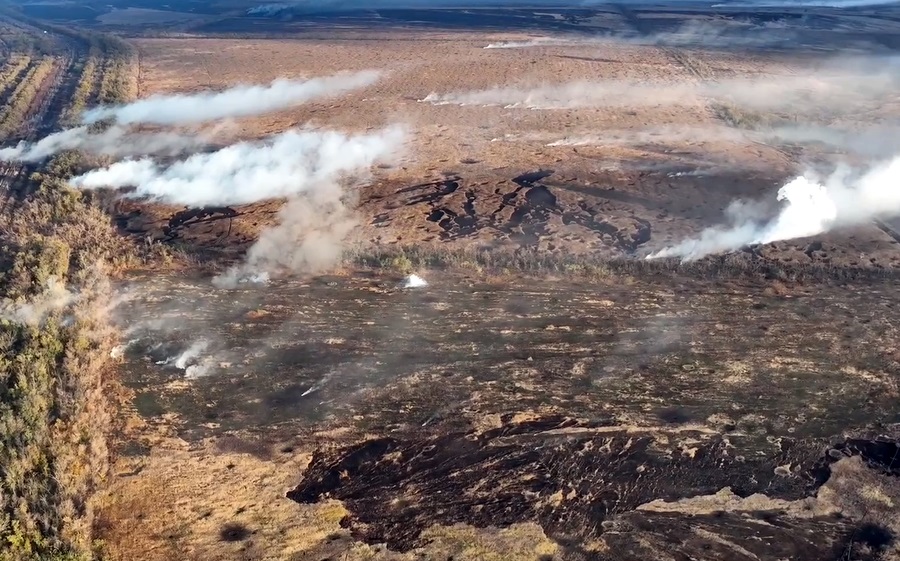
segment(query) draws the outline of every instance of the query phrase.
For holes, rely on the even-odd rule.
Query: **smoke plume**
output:
[[[86,111],[82,118],[85,125],[54,133],[36,142],[21,141],[15,146],[0,149],[0,161],[13,161],[36,162],[66,150],[80,150],[94,154],[119,158],[134,156],[155,156],[174,157],[188,152],[197,151],[210,144],[222,125],[200,133],[191,134],[173,130],[142,131],[134,130],[134,126],[142,124],[169,126],[180,126],[217,120],[258,115],[291,107],[319,98],[337,95],[373,84],[379,77],[379,72],[366,71],[353,74],[341,74],[302,81],[279,79],[266,86],[239,86],[220,92],[207,92],[195,94],[158,95],[120,106],[102,106]],[[112,125],[98,132],[88,125],[107,119],[115,120]]]
[[[113,126],[101,132],[92,132],[88,126],[81,126],[57,132],[33,143],[21,141],[14,147],[0,149],[0,161],[10,161],[37,162],[67,150],[80,150],[94,154],[119,158],[138,155],[151,155],[172,157],[199,149],[211,142],[215,131],[197,135],[188,135],[173,131],[143,132],[134,132],[125,127]]]
[[[193,362],[205,351],[209,344],[206,340],[201,340],[192,344],[175,359],[175,367],[183,370],[187,368],[189,364]]]
[[[266,86],[244,85],[231,88],[221,92],[192,94],[158,95],[123,105],[98,107],[85,112],[82,117],[83,124],[91,124],[102,120],[111,119],[122,125],[143,123],[147,124],[170,125],[205,122],[227,118],[246,117],[281,110],[319,98],[337,95],[374,84],[381,75],[375,71],[365,71],[352,74],[341,74],[302,81],[298,80],[278,79]]]
[[[620,44],[666,46],[692,46],[733,49],[752,47],[771,47],[791,44],[797,40],[797,34],[785,28],[785,23],[778,21],[768,22],[758,25],[732,20],[719,21],[715,23],[695,20],[686,22],[674,30],[645,35],[620,33],[610,33],[587,35],[555,36],[536,37],[528,40],[497,42],[488,44],[484,49],[515,49],[541,47],[576,47],[597,45]]]
[[[345,174],[362,171],[394,153],[403,141],[404,131],[396,126],[372,134],[348,135],[331,131],[291,130],[257,142],[241,142],[210,153],[199,153],[169,165],[160,164],[149,158],[122,161],[105,168],[91,171],[73,179],[72,184],[80,189],[111,188],[135,188],[125,196],[190,206],[250,204],[261,200],[289,197],[338,180]]]
[[[724,126],[657,126],[638,129],[615,129],[605,130],[600,134],[576,135],[563,138],[544,144],[549,147],[605,145],[637,145],[676,142],[742,142],[747,140],[748,132]]]
[[[817,143],[844,151],[851,152],[867,157],[869,161],[885,159],[900,152],[900,123],[892,122],[881,122],[874,125],[850,128],[832,126],[810,125],[776,126],[759,134],[761,141],[769,138],[788,143]]]
[[[342,256],[344,242],[358,223],[350,207],[352,193],[347,193],[338,183],[324,183],[311,190],[291,198],[279,213],[279,224],[263,231],[248,252],[243,262],[214,279],[214,284],[221,288],[232,288],[243,282],[265,282],[271,273],[282,271],[302,271],[306,273],[315,273],[323,271],[339,262]]]
[[[55,277],[51,277],[42,293],[25,302],[19,302],[7,299],[0,306],[0,319],[9,320],[26,325],[35,326],[42,324],[52,313],[59,311],[77,302],[81,295],[72,292],[67,289],[64,283]]]
[[[654,83],[631,81],[578,81],[561,84],[550,84],[528,87],[499,87],[481,91],[440,94],[433,92],[420,101],[437,105],[451,104],[534,109],[567,109],[589,107],[660,106],[690,106],[718,100],[756,111],[783,111],[797,114],[830,116],[834,113],[864,110],[866,104],[874,105],[891,101],[900,82],[900,75],[896,71],[899,58],[885,57],[867,59],[834,61],[814,71],[793,75],[770,75],[765,77],[694,82]]]
[[[900,215],[900,191],[896,187],[900,179],[900,156],[860,173],[842,166],[821,184],[812,173],[796,178],[786,184],[778,191],[777,200],[783,202],[780,211],[773,219],[762,219],[754,212],[743,212],[744,205],[733,205],[729,210],[729,220],[727,224],[706,229],[697,237],[649,255],[647,259],[667,257],[679,257],[684,261],[694,260],[710,254],[732,251],[744,246],[814,236],[837,228],[861,224],[873,219],[886,219]]]

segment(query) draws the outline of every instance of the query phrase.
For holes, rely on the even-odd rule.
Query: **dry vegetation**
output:
[[[5,319],[2,326],[3,369],[2,422],[0,471],[3,476],[0,533],[10,546],[0,557],[5,559],[89,558],[92,552],[91,533],[92,514],[89,499],[106,472],[108,454],[105,441],[112,413],[106,397],[109,383],[106,362],[114,338],[104,322],[103,308],[110,300],[101,263],[119,261],[127,252],[111,227],[109,218],[66,185],[64,176],[53,175],[68,164],[69,154],[54,161],[47,172],[31,177],[37,188],[11,212],[3,213],[2,235],[4,274],[2,290],[12,306],[39,300],[50,283],[61,282],[77,291],[75,304],[54,310],[26,325]]]
[[[6,137],[15,132],[24,119],[34,97],[52,71],[55,61],[52,57],[44,57],[35,65],[31,66],[25,75],[11,92],[7,102],[0,115],[0,138]]]
[[[605,80],[651,83],[661,87],[696,80],[696,72],[715,78],[765,76],[774,79],[791,66],[783,58],[757,53],[745,56],[700,51],[680,58],[663,48],[622,43],[529,49],[483,49],[486,44],[508,38],[478,33],[419,33],[406,40],[372,37],[325,40],[140,39],[142,95],[224,88],[237,83],[264,83],[279,77],[300,77],[369,69],[383,69],[386,75],[371,88],[222,126],[219,134],[222,143],[267,135],[306,124],[360,132],[399,122],[407,125],[411,135],[407,157],[392,168],[376,170],[374,181],[361,192],[359,237],[376,246],[427,244],[462,248],[487,244],[509,249],[526,243],[550,253],[585,253],[607,259],[622,255],[622,247],[640,227],[652,225],[652,245],[673,244],[717,216],[734,197],[756,198],[794,172],[795,163],[777,147],[737,141],[721,133],[724,117],[708,105],[637,104],[536,111],[490,106],[434,105],[418,101],[435,92],[440,94],[485,90],[500,86],[527,88],[542,84]],[[210,221],[180,228],[173,243],[204,248],[204,255],[243,251],[277,215],[278,203],[270,202],[239,209],[235,220]],[[126,210],[129,231],[158,239],[171,238],[164,230],[176,208],[142,205],[138,216],[133,204]],[[521,174],[549,168],[554,172],[545,183],[556,204],[531,205],[529,192],[513,180]],[[600,136],[600,140],[579,145],[556,141]],[[692,136],[692,131],[706,128],[711,134]]]
[[[5,62],[0,75],[0,95],[5,99],[9,91],[15,88],[19,81],[19,75],[29,67],[31,62],[31,57],[25,54],[12,56]]]
[[[0,541],[5,545],[0,552],[3,561],[94,559],[92,494],[106,475],[109,455],[106,440],[114,410],[109,397],[114,385],[107,362],[115,335],[106,324],[105,311],[111,300],[106,273],[127,266],[134,255],[128,243],[117,235],[109,218],[90,198],[69,187],[66,180],[83,164],[79,153],[62,153],[4,195],[4,203],[0,221],[0,258],[4,272],[0,284],[7,310],[28,310],[24,315],[5,313],[0,328],[0,348],[5,359],[0,364]],[[99,88],[97,82],[107,83],[106,101],[124,100],[119,74],[128,63],[127,51],[100,48],[92,49],[92,58],[82,66],[81,84],[66,113],[73,116]],[[49,74],[55,59],[46,57],[18,81],[3,117],[3,132],[18,127],[42,80]],[[47,289],[62,285],[71,290],[57,303]],[[97,65],[116,76],[97,75]]]
[[[130,77],[133,60],[133,49],[126,43],[113,37],[91,35],[87,38],[90,45],[87,58],[81,62],[80,78],[71,102],[65,111],[62,121],[70,125],[75,124],[81,112],[89,105],[113,103],[130,97]]]
[[[490,249],[429,247],[430,246],[394,246],[348,252],[346,258],[347,265],[380,268],[405,273],[426,269],[457,269],[494,274],[522,273],[539,275],[558,274],[604,279],[648,278],[671,275],[685,275],[706,280],[749,279],[771,282],[805,283],[842,282],[898,278],[896,270],[811,263],[782,263],[751,253],[741,253],[712,256],[696,261],[681,263],[679,259],[638,260],[634,259],[605,259],[583,254],[556,254],[528,248],[506,251]]]

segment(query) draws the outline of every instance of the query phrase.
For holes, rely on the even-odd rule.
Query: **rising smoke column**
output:
[[[276,79],[267,86],[251,85],[238,86],[216,93],[158,95],[123,105],[97,107],[84,113],[82,119],[85,125],[108,119],[124,125],[141,123],[163,125],[176,125],[211,121],[220,119],[251,116],[281,110],[319,98],[341,94],[372,85],[379,79],[380,73],[376,71],[365,71],[352,74],[343,74],[306,80]]]
[[[160,164],[149,158],[118,162],[108,167],[88,172],[73,179],[71,183],[78,188],[87,190],[106,187],[116,189],[135,188],[125,196],[175,204],[193,206],[247,204],[268,199],[287,197],[337,181],[345,174],[362,171],[392,154],[403,141],[404,131],[398,127],[392,127],[372,134],[350,135],[331,131],[291,130],[257,142],[241,142],[210,153],[199,153],[169,165]]]
[[[291,130],[260,142],[242,142],[211,153],[196,154],[167,166],[161,165],[148,158],[121,162],[74,178],[71,183],[80,189],[111,188],[134,188],[126,196],[197,207],[247,204],[268,199],[287,198],[288,202],[280,211],[278,224],[263,231],[243,262],[213,281],[218,287],[232,287],[245,280],[265,281],[271,272],[282,270],[316,272],[334,264],[340,259],[344,239],[357,224],[349,205],[352,195],[343,186],[349,178],[359,182],[374,164],[397,155],[406,137],[403,127],[393,126],[370,134],[349,135],[332,131]]]
[[[43,292],[29,300],[24,302],[15,301],[10,299],[4,299],[0,304],[0,319],[11,321],[27,325],[37,326],[44,322],[47,317],[75,303],[80,299],[81,295],[69,291],[65,284],[55,277],[51,277],[47,281]]]
[[[341,260],[344,244],[348,236],[359,223],[350,206],[355,197],[336,182],[321,184],[315,188],[291,197],[279,211],[278,224],[262,231],[258,239],[248,251],[243,262],[234,266],[213,280],[213,284],[221,288],[232,288],[241,282],[266,283],[271,273],[284,270],[317,273],[325,270]]]
[[[706,229],[697,237],[649,255],[647,259],[677,257],[685,261],[695,260],[710,254],[733,251],[743,246],[808,237],[824,233],[837,228],[858,225],[874,219],[883,219],[900,216],[900,160],[900,155],[887,162],[877,165],[862,173],[856,173],[845,167],[840,168],[821,184],[811,176],[801,176],[787,183],[778,191],[777,198],[783,205],[779,213],[769,220],[762,220],[755,216],[732,212],[732,219],[729,224]]]

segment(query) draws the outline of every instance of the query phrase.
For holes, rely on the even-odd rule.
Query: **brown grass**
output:
[[[23,305],[41,305],[27,313],[4,313],[0,326],[0,350],[10,359],[0,362],[0,503],[0,540],[5,544],[0,556],[1,561],[76,561],[94,558],[98,548],[94,540],[92,496],[107,476],[109,453],[105,444],[116,407],[117,386],[111,378],[108,360],[116,338],[105,320],[112,297],[107,272],[130,266],[137,258],[129,243],[117,236],[110,219],[87,197],[67,186],[67,178],[82,166],[78,153],[62,153],[7,194],[0,217],[0,263],[4,264],[0,284],[6,310],[30,310]],[[1,120],[6,132],[17,126],[39,85],[49,74],[56,61],[48,56],[21,79]],[[57,282],[71,290],[69,298],[49,298],[43,291]],[[93,80],[93,70],[86,64],[84,82]]]
[[[0,113],[0,139],[13,133],[21,125],[33,98],[37,93],[43,82],[50,74],[57,61],[51,57],[45,57],[36,65],[31,67],[21,79],[11,93],[6,105]]]

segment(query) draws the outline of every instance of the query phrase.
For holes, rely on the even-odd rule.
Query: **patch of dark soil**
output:
[[[839,559],[843,549],[841,545],[822,536],[849,536],[852,530],[845,521],[830,519],[796,519],[780,513],[768,513],[766,520],[748,517],[740,513],[722,512],[711,514],[687,516],[681,514],[633,511],[622,514],[608,524],[603,539],[611,554],[592,555],[586,552],[585,558],[607,561],[640,561],[662,558],[698,561],[758,561],[762,559]]]
[[[883,440],[849,439],[845,442],[837,445],[832,449],[848,456],[860,456],[869,467],[887,475],[900,476],[900,442],[893,440]],[[830,458],[841,458],[839,454],[829,454]]]
[[[538,171],[529,172],[522,174],[513,178],[512,181],[521,187],[531,186],[535,183],[553,175],[554,171],[552,170],[536,170]]]
[[[514,234],[520,236],[523,245],[535,245],[548,234],[547,226],[551,213],[558,210],[556,197],[545,186],[538,185],[527,188],[524,199],[515,209],[504,227]]]
[[[510,424],[483,433],[457,432],[435,436],[386,437],[363,442],[341,451],[317,451],[300,484],[287,497],[306,504],[329,498],[341,499],[352,514],[347,524],[357,537],[373,543],[386,542],[392,548],[406,551],[416,546],[420,532],[429,525],[464,522],[478,527],[503,526],[526,521],[537,521],[551,537],[583,542],[602,535],[604,522],[654,499],[670,500],[712,493],[741,481],[741,494],[765,492],[768,496],[792,500],[810,495],[821,482],[810,471],[821,456],[822,444],[817,441],[784,441],[780,451],[739,460],[730,457],[727,442],[717,436],[697,445],[690,454],[665,449],[652,437],[552,416],[524,424]],[[775,467],[789,463],[799,467],[794,478],[776,476]]]
[[[189,208],[176,213],[169,219],[167,227],[163,230],[167,240],[177,236],[180,229],[194,224],[226,219],[229,219],[229,227],[225,237],[230,236],[232,227],[232,220],[240,215],[237,211],[230,207],[215,207]]]
[[[689,422],[691,418],[690,414],[683,408],[677,407],[667,407],[657,412],[657,416],[664,422],[672,424],[681,424]]]
[[[221,528],[219,533],[221,541],[228,542],[235,542],[242,541],[248,538],[251,534],[250,530],[245,526],[240,524],[230,523],[225,525]]]
[[[880,525],[869,523],[864,523],[855,531],[854,539],[859,542],[864,544],[870,548],[880,552],[890,545],[894,542],[895,537],[890,530]]]
[[[227,453],[249,454],[263,460],[268,460],[272,458],[272,451],[270,445],[264,441],[256,440],[248,440],[229,435],[218,439],[216,442],[216,447],[220,452]]]

